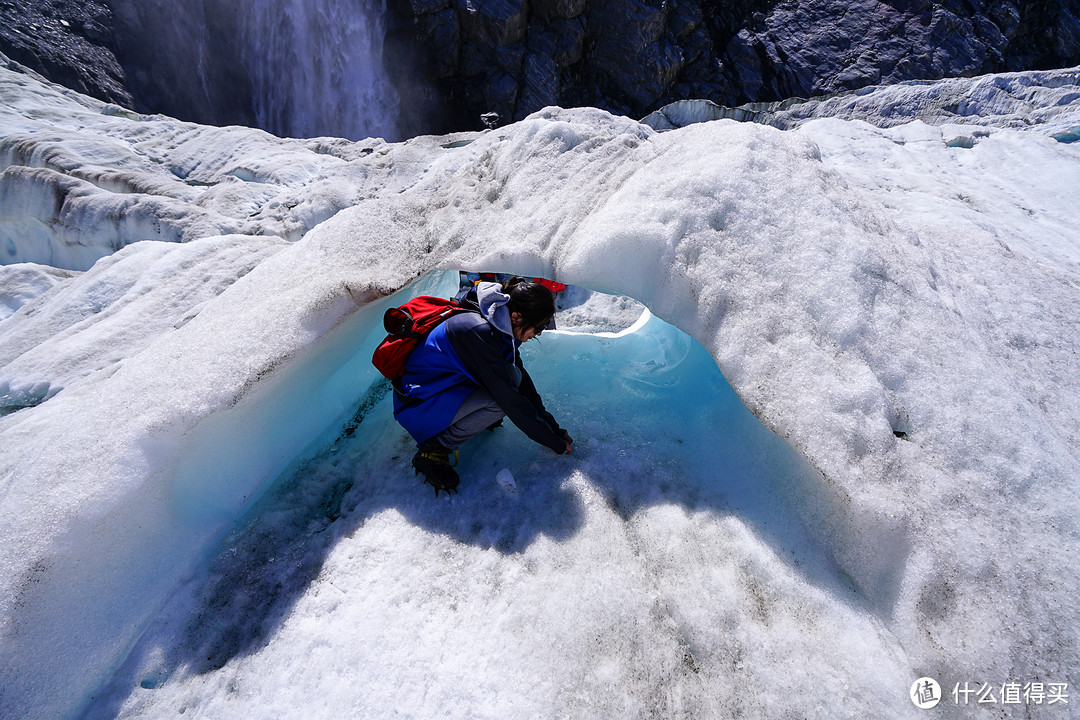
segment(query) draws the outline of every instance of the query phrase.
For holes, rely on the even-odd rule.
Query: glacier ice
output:
[[[412,182],[413,154],[426,155],[438,140],[420,138],[405,144],[394,163],[387,161],[388,145],[378,138],[356,143],[340,139],[281,140],[263,132],[239,127],[209,128],[164,117],[114,113],[109,105],[42,83],[4,63],[0,64],[0,118],[5,132],[0,141],[0,259],[4,264],[30,262],[81,270],[132,242],[146,240],[185,241],[222,234],[273,235],[293,241],[337,211],[370,196]]]
[[[0,388],[48,391],[0,421],[0,711],[18,716],[302,715],[605,716],[915,717],[907,692],[914,679],[1068,682],[1075,674],[1078,433],[1077,144],[990,123],[975,130],[915,122],[883,129],[858,121],[817,119],[791,131],[721,120],[664,132],[592,109],[547,109],[499,130],[389,144],[280,140],[258,131],[121,117],[24,74],[0,68],[3,236],[25,254],[45,243],[74,266],[83,238],[97,258],[0,319]],[[504,427],[468,457],[462,495],[437,504],[407,472],[408,441],[392,421],[366,356],[379,338],[380,311],[411,292],[447,291],[458,268],[536,274],[643,303],[650,313],[623,335],[553,333],[528,350],[536,380],[580,445],[572,458],[553,458]],[[506,466],[520,491],[500,494],[493,479]],[[1056,109],[1056,121],[1077,123],[1075,100]],[[960,131],[970,133],[971,147],[949,146]]]
[[[8,317],[29,301],[34,299],[57,283],[76,273],[49,266],[43,266],[30,263],[18,263],[0,266],[0,320]]]
[[[860,120],[884,127],[901,125],[917,120],[934,125],[961,124],[965,125],[1019,128],[1055,136],[1076,125],[1072,107],[1080,80],[1080,67],[995,74],[974,78],[950,78],[932,81],[908,81],[891,85],[871,86],[808,99],[794,98],[772,103],[753,103],[735,108],[725,108],[701,101],[677,102],[650,115],[645,122],[660,129],[721,117],[750,120],[788,128],[799,126],[809,119],[828,117],[849,120]]]

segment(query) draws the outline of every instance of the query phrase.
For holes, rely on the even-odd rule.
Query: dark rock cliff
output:
[[[0,52],[57,83],[102,100],[131,107],[134,99],[126,82],[125,74],[116,56],[117,44],[114,29],[114,17],[108,5],[100,0],[0,0]]]
[[[706,98],[725,105],[831,93],[874,84],[1025,69],[1044,69],[1080,64],[1080,13],[1076,0],[733,0],[393,0],[396,12],[411,24],[413,40],[426,52],[428,73],[473,123],[483,112],[497,112],[503,122],[520,118],[548,104],[598,106],[637,118],[672,100],[689,97]]]
[[[497,113],[499,123],[511,122],[547,105],[592,105],[637,118],[679,98],[706,98],[723,105],[834,93],[872,84],[1080,65],[1080,0],[387,0],[391,18],[386,53],[390,73],[408,93],[432,95],[444,106],[434,119],[410,119],[410,130],[436,132],[479,127],[481,114]],[[0,0],[0,52],[75,90],[146,112],[161,112],[208,123],[251,123],[250,83],[228,49],[236,20],[222,15],[223,3],[201,0],[178,12],[169,27],[141,27],[140,4],[113,0]],[[124,42],[132,33],[183,34],[184,23],[214,28],[214,38],[187,63],[159,57],[152,44]]]

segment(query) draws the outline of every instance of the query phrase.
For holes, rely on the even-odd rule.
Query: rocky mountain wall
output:
[[[385,49],[391,80],[438,111],[403,119],[410,132],[438,132],[479,127],[481,114],[494,123],[511,122],[548,105],[595,106],[637,118],[680,98],[705,98],[725,106],[834,93],[874,84],[1030,69],[1047,69],[1080,64],[1080,0],[533,0],[387,0],[389,34]],[[199,0],[164,26],[143,18],[142,4],[117,0],[0,0],[0,52],[75,90],[145,112],[160,112],[205,123],[252,123],[251,82],[228,49],[238,21],[219,0]],[[180,47],[188,25],[215,33],[202,55],[182,61],[162,57],[145,38],[160,38],[163,47]]]
[[[725,105],[834,93],[880,83],[1068,66],[1080,63],[1080,12],[1076,0],[738,0],[729,3],[716,0],[394,0],[397,11],[410,21],[415,42],[426,52],[430,74],[470,117],[496,111],[503,121],[516,120],[546,105],[593,105],[638,118],[676,98],[706,98]]]
[[[117,42],[114,17],[107,3],[101,0],[0,0],[0,52],[56,82],[67,87],[102,100],[131,107],[135,102],[124,71],[117,58]]]

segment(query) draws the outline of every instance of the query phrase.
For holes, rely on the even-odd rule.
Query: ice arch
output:
[[[578,459],[591,454],[604,457],[593,473],[633,476],[634,482],[614,482],[624,495],[622,502],[638,506],[663,499],[662,486],[692,485],[715,506],[723,503],[755,519],[761,531],[783,538],[788,547],[813,547],[819,567],[834,560],[805,526],[811,515],[809,507],[827,505],[818,473],[748,412],[705,350],[689,336],[644,310],[639,320],[620,333],[580,333],[570,329],[546,334],[543,341],[524,346],[523,352],[548,401],[580,436]],[[297,359],[231,407],[206,418],[186,436],[171,478],[175,511],[193,527],[218,527],[231,521],[266,490],[356,432],[358,425],[389,424],[393,429],[372,431],[365,438],[396,437],[394,453],[411,454],[410,442],[391,420],[387,385],[370,364],[370,352],[382,337],[381,312],[418,294],[452,295],[457,289],[456,271],[434,271],[386,298],[367,304],[311,345]],[[468,484],[485,483],[505,464],[521,471],[546,455],[513,430],[500,450],[468,453],[462,470]],[[878,566],[871,593],[887,607],[895,598],[896,568],[901,567],[905,550],[900,542]],[[835,568],[816,567],[825,584],[836,583]],[[404,476],[411,476],[405,461],[400,462]],[[634,513],[628,504],[621,512]]]
[[[370,388],[374,373],[366,358],[382,331],[377,327],[382,308],[402,301],[402,294],[384,294],[399,284],[402,293],[446,291],[437,272],[421,283],[412,282],[413,266],[425,277],[434,271],[424,253],[407,253],[414,217],[385,205],[380,212],[350,218],[266,259],[236,285],[115,374],[96,403],[77,392],[61,393],[35,410],[46,411],[15,431],[28,434],[51,413],[63,415],[87,400],[95,409],[80,415],[87,421],[119,422],[114,453],[104,459],[76,433],[65,441],[69,462],[86,462],[91,473],[111,479],[107,486],[75,488],[67,499],[78,513],[71,524],[50,538],[26,527],[36,522],[33,494],[20,500],[25,506],[17,520],[35,544],[39,581],[18,588],[22,600],[12,619],[20,632],[3,650],[33,660],[35,647],[63,647],[60,657],[48,657],[70,672],[72,693],[43,696],[19,679],[12,681],[15,697],[63,714],[82,704],[151,623],[154,611],[200,560],[203,547],[271,485],[326,448],[328,432],[339,432],[341,415]],[[822,537],[801,529],[803,516],[788,496],[790,488],[769,478],[760,489],[744,474],[742,488],[735,487],[737,511],[757,520],[762,533],[783,548],[801,552],[800,561],[828,592],[845,593]],[[671,437],[662,440],[668,462],[687,465],[677,471],[648,456],[626,459],[623,469],[635,477],[601,488],[624,514],[665,500],[663,486],[680,473],[709,478],[709,458],[674,450]],[[665,385],[673,380],[668,364],[706,366],[719,378],[711,359],[695,342],[655,322],[637,330],[646,350],[635,353],[637,383]],[[371,281],[337,271],[362,228],[361,238],[394,235],[404,243],[399,269],[379,268]],[[681,498],[689,512],[714,511],[733,488],[698,482],[698,499]],[[583,340],[570,336],[549,348],[572,364]],[[534,273],[540,262],[520,259],[506,269]],[[812,470],[805,468],[796,497],[806,498]],[[259,350],[284,343],[295,348],[284,356]],[[224,358],[253,358],[259,365],[239,368]],[[591,424],[602,420],[582,418],[585,433],[603,438]],[[700,397],[702,387],[683,386],[678,393]],[[538,364],[565,375],[554,357]],[[78,618],[75,625],[47,622],[56,617]],[[204,396],[207,385],[221,387],[221,396]],[[492,469],[474,465],[470,471],[483,478]],[[772,452],[757,444],[757,452],[784,454],[782,441]],[[168,667],[155,669],[149,677],[169,677]],[[113,600],[119,593],[127,599],[120,613]],[[787,449],[787,466],[803,463]],[[124,407],[125,421],[114,407],[118,399]],[[635,410],[632,396],[620,410]],[[148,406],[130,416],[131,404]],[[740,405],[728,389],[725,402]],[[89,271],[88,282],[107,267]],[[648,353],[668,356],[651,363]],[[709,441],[707,433],[697,435],[697,443]],[[689,373],[699,383],[703,370]],[[556,537],[569,530],[556,524]],[[412,240],[424,247],[422,232]]]

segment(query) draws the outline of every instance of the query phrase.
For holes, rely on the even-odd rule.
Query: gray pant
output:
[[[465,400],[448,428],[432,438],[447,449],[455,450],[478,433],[504,417],[505,413],[488,392],[478,386]],[[520,370],[516,366],[510,365],[511,379],[515,386],[519,386],[522,378]]]
[[[478,387],[467,397],[448,428],[432,438],[447,449],[455,450],[474,436],[504,417],[505,413],[486,390]]]

